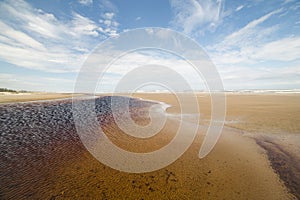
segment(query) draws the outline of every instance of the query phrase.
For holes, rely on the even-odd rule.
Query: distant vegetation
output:
[[[19,93],[25,93],[30,91],[28,91],[22,90],[18,91],[6,88],[0,88],[0,92],[6,92]]]

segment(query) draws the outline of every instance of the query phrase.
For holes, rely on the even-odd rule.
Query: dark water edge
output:
[[[47,197],[53,189],[53,180],[55,180],[55,171],[71,160],[76,158],[86,151],[76,131],[72,109],[72,100],[58,100],[38,102],[4,104],[0,104],[0,199],[33,199],[43,191]],[[115,102],[119,102],[121,108],[125,105],[121,105],[128,100],[129,97],[107,96],[88,100],[82,100],[83,106],[90,101],[95,101],[95,111],[100,126],[104,125],[113,119],[110,104],[113,97]],[[138,108],[153,105],[153,103],[143,101],[136,99],[130,99],[130,108]]]
[[[278,144],[274,142],[267,139],[256,139],[256,143],[265,150],[270,161],[271,165],[273,169],[278,175],[290,192],[292,194],[299,200],[300,200],[300,166],[299,162],[294,156],[284,149]]]

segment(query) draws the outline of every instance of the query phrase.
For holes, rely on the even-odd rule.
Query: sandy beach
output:
[[[280,178],[280,183],[285,185],[290,192],[297,196],[291,197],[300,199],[300,192],[299,188],[300,182],[300,126],[299,122],[300,112],[300,104],[298,103],[300,99],[300,95],[296,93],[279,94],[273,93],[250,94],[248,93],[226,93],[227,109],[224,131],[220,140],[215,148],[218,149],[218,146],[224,145],[223,151],[227,151],[231,145],[229,143],[225,144],[222,141],[223,138],[229,138],[229,134],[236,133],[232,140],[242,139],[241,141],[232,143],[235,145],[242,143],[249,148],[252,144],[246,141],[255,141],[253,149],[258,148],[263,154],[269,166],[266,170],[270,170],[276,173],[276,176]],[[170,113],[180,113],[180,106],[175,96],[171,94],[166,94],[162,95],[153,93],[145,93],[143,94],[135,94],[133,96],[156,100],[168,103],[174,105],[167,110]],[[210,96],[204,92],[197,95],[201,114],[200,124],[208,125],[210,119],[211,109]],[[243,157],[247,157],[248,151],[243,151]],[[236,147],[236,151],[239,152],[242,150]],[[265,199],[274,199],[275,197],[271,198],[265,197]],[[250,165],[245,167],[246,170]]]
[[[61,0],[0,0],[0,200],[214,200],[300,200],[300,0],[254,1],[219,0],[178,0],[156,1],[86,0],[65,1]]]
[[[198,133],[193,143],[181,157],[169,166],[153,172],[136,174],[122,172],[111,168],[99,162],[84,148],[76,132],[71,111],[71,101],[67,99],[44,102],[0,104],[1,122],[1,168],[0,199],[158,199],[295,199],[300,199],[299,183],[300,171],[299,145],[300,141],[300,124],[298,120],[300,116],[300,95],[294,94],[227,94],[227,115],[224,129],[220,138],[212,152],[203,159],[199,159],[198,155],[210,118],[210,100],[209,95],[199,93],[198,98],[201,115]],[[134,152],[148,152],[156,150],[169,143],[181,122],[178,117],[180,106],[174,95],[168,94],[146,93],[135,93],[135,97],[163,102],[172,105],[166,111],[168,116],[165,126],[157,135],[148,139],[138,139],[123,133],[112,119],[109,112],[104,113],[99,110],[99,122],[108,138],[115,144],[124,149]],[[135,114],[151,105],[147,103],[143,108],[132,110],[134,120],[140,124],[148,124],[148,119]],[[196,124],[192,117],[189,121],[182,122],[186,126],[187,135],[191,124]],[[98,104],[108,99],[98,98]],[[28,98],[21,97],[20,102]],[[38,96],[31,99],[37,100]]]
[[[71,98],[73,94],[71,93],[54,93],[36,92],[17,93],[5,92],[0,92],[0,103],[4,103],[21,102],[35,101],[44,100],[50,100],[67,98]]]

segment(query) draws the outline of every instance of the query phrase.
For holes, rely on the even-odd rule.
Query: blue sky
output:
[[[59,0],[45,1],[32,0],[28,1],[0,1],[0,86],[20,90],[71,92],[78,72],[91,51],[100,43],[109,37],[116,37],[123,32],[132,29],[146,27],[162,27],[178,31],[192,38],[202,46],[217,67],[222,78],[226,90],[245,89],[300,89],[300,2],[296,0],[276,0],[268,1],[258,0],[244,1],[232,0],[228,1],[218,0],[173,0],[169,1],[163,0],[142,1],[136,0],[117,0],[113,1],[101,0],[90,0],[68,1]],[[106,78],[113,81],[116,75],[112,73]],[[108,80],[106,88],[110,88]]]

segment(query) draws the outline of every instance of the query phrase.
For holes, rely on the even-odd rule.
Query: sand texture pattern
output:
[[[228,96],[228,113],[225,127],[219,141],[211,153],[203,159],[199,159],[198,154],[209,123],[210,106],[209,97],[205,94],[199,94],[198,98],[201,109],[201,118],[197,135],[193,143],[181,157],[169,166],[153,172],[137,174],[127,173],[112,169],[96,160],[85,148],[77,135],[72,114],[72,105],[70,99],[41,102],[0,104],[1,122],[1,133],[0,137],[1,149],[0,158],[1,162],[0,175],[0,199],[271,199],[299,199],[297,188],[293,187],[294,182],[288,183],[285,179],[292,179],[288,175],[292,173],[297,177],[299,162],[297,155],[299,136],[299,125],[294,117],[299,114],[299,106],[295,103],[299,96],[292,96],[275,98],[267,96]],[[129,151],[138,152],[147,152],[159,149],[171,141],[180,123],[186,124],[187,135],[189,132],[189,124],[195,124],[193,117],[188,121],[180,122],[179,111],[180,106],[174,96],[169,94],[135,94],[135,97],[160,101],[172,105],[167,110],[167,121],[161,132],[149,139],[138,139],[128,135],[118,128],[112,117],[108,102],[114,97],[101,97],[96,99],[96,111],[99,123],[107,136],[114,144]],[[131,112],[133,120],[142,125],[150,122],[147,117],[147,108],[156,103],[133,99]],[[277,112],[282,111],[282,116],[272,115],[272,111]],[[284,152],[283,158],[278,155],[278,148]],[[277,170],[284,166],[292,171]],[[282,124],[277,120],[276,116],[282,118]],[[280,104],[281,100],[285,102],[290,105]],[[261,109],[251,109],[257,107],[262,104]],[[274,107],[262,106],[265,103]],[[268,123],[267,119],[277,121]],[[288,178],[284,178],[282,174],[286,174]],[[278,162],[279,167],[273,165]],[[260,127],[260,123],[265,124]]]

